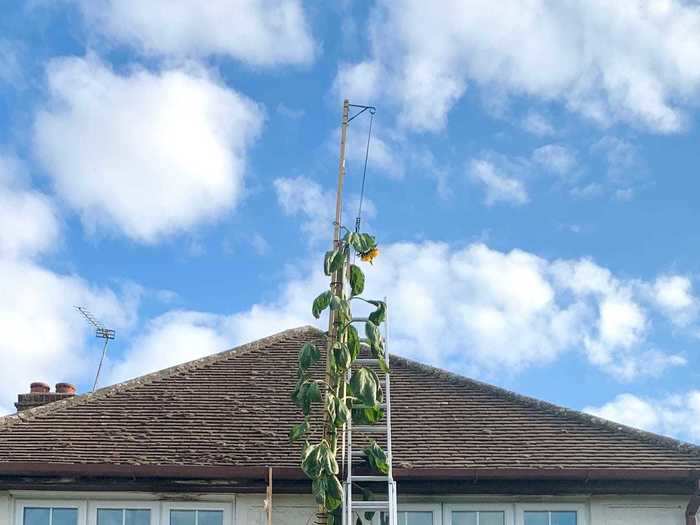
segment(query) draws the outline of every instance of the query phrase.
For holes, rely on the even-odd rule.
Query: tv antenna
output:
[[[93,393],[96,388],[103,363],[106,353],[109,341],[115,339],[115,330],[106,328],[96,319],[92,313],[82,306],[74,306],[96,330],[96,337],[99,338],[104,339],[104,343],[101,358],[99,363],[92,390]]]

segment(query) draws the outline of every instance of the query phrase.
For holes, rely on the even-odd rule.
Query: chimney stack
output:
[[[18,400],[15,404],[17,411],[20,412],[32,408],[40,406],[60,400],[72,397],[76,395],[76,387],[68,383],[57,383],[55,386],[55,392],[51,392],[48,384],[41,382],[33,382],[30,386],[30,393],[18,394]]]

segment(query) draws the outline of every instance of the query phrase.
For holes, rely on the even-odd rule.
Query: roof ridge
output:
[[[0,417],[0,429],[5,429],[25,421],[72,406],[78,405],[107,397],[158,380],[167,378],[181,372],[193,370],[204,367],[234,355],[251,352],[303,333],[312,331],[322,334],[322,330],[310,325],[293,328],[222,351],[176,365],[159,370],[99,389],[95,391],[68,398],[25,410],[21,412]]]
[[[656,444],[672,450],[700,456],[700,446],[670,437],[643,430],[609,420],[577,410],[561,406],[551,402],[525,395],[444,369],[416,361],[399,355],[391,354],[392,363],[398,361],[410,368],[451,380],[469,384],[484,391],[490,392],[499,396],[532,408],[547,410],[557,416],[563,417],[594,425],[600,428],[625,434],[645,443]]]

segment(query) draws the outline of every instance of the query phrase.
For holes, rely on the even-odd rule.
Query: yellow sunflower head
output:
[[[364,253],[360,254],[361,260],[365,262],[370,262],[368,263],[372,264],[374,259],[379,255],[379,249],[375,246],[368,251]]]

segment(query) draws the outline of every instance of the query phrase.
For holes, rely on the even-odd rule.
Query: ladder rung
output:
[[[368,433],[387,433],[387,425],[355,425],[351,427],[353,431]]]
[[[353,362],[359,365],[379,365],[379,359],[375,358],[358,358]]]
[[[352,482],[353,481],[376,482],[386,482],[389,480],[388,476],[378,475],[355,475],[351,477]]]
[[[380,510],[389,508],[389,501],[358,501],[352,503],[353,510],[373,510],[375,509]]]
[[[356,409],[373,408],[375,408],[374,407],[370,405],[358,404],[353,404],[352,408]],[[381,409],[386,409],[386,403],[380,403],[379,405]]]

